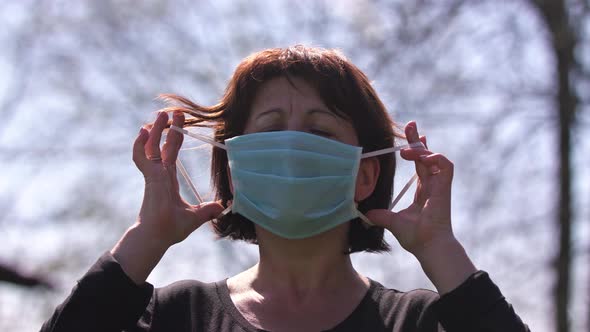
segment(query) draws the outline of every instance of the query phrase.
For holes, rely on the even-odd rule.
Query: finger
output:
[[[426,139],[422,135],[422,140],[418,132],[417,126],[415,121],[410,121],[405,128],[405,134],[409,143],[420,143],[424,144],[424,147],[404,149],[399,153],[405,159],[414,161],[416,172],[419,178],[416,191],[414,197],[414,203],[418,206],[423,207],[429,197],[430,191],[426,178],[431,174],[428,168],[421,163],[421,157],[423,156],[432,154],[433,153],[425,148],[425,144]]]
[[[401,235],[409,233],[411,228],[413,225],[407,222],[403,222],[399,216],[399,213],[394,212],[384,209],[377,209],[371,210],[364,215],[376,226],[382,227],[388,230],[398,239],[399,239]]]
[[[416,147],[404,149],[400,150],[400,155],[407,160],[418,161],[420,156],[433,153],[426,149],[426,136],[419,137],[417,126],[415,121],[410,121],[405,127],[405,133],[408,143],[421,143],[425,146],[421,147]]]
[[[425,147],[427,149],[428,149],[426,136],[422,136],[424,135],[420,136],[420,140]]]
[[[429,155],[434,154],[430,151],[425,149],[420,149],[413,148],[409,149],[404,149],[399,153],[404,159],[416,162],[415,163],[415,167],[416,173],[419,178],[414,202],[423,205],[428,195],[428,189],[425,185],[426,178],[432,173],[427,166],[422,163],[422,158]]]
[[[407,140],[410,143],[416,143],[420,142],[420,138],[418,132],[417,125],[415,121],[411,121],[406,124],[405,129],[404,129]]]
[[[440,166],[444,169],[453,167],[453,163],[441,153],[432,153],[434,154],[426,155],[420,157],[421,162],[427,165],[432,165],[436,164]]]
[[[411,161],[415,161],[418,162],[422,156],[427,155],[433,154],[433,152],[423,148],[405,148],[400,151],[400,155],[403,159]]]
[[[184,138],[184,134],[180,133],[175,130],[168,130],[168,134],[166,136],[166,141],[162,149],[162,161],[167,165],[173,165],[178,157],[178,153],[182,144]],[[184,114],[181,112],[174,112],[172,119],[172,125],[177,127],[182,128],[184,124]]]
[[[200,204],[196,207],[195,212],[196,219],[199,224],[204,223],[216,218],[224,209],[222,205],[217,202],[207,202]]]
[[[163,146],[162,151],[162,156],[163,162],[167,165],[174,165],[178,156],[179,151],[182,144],[184,135],[181,133],[174,130],[169,130],[167,134],[166,141]],[[184,114],[181,112],[174,112],[173,116],[172,125],[177,127],[182,128],[184,123]]]
[[[373,210],[369,210],[365,215],[375,226],[382,227],[390,230],[393,222],[392,221],[395,217],[395,213],[389,210],[383,209],[375,209]]]
[[[454,167],[453,163],[449,160],[443,155],[439,153],[434,154],[421,156],[420,160],[422,164],[429,168],[432,174],[436,174],[444,172],[452,176]]]
[[[149,133],[143,126],[140,130],[138,135],[133,145],[133,153],[132,158],[138,169],[143,172],[146,165],[149,161],[145,153],[145,145],[149,137]]]
[[[148,159],[153,160],[157,160],[161,159],[160,144],[162,132],[165,127],[167,123],[168,117],[167,113],[163,112],[160,112],[157,117],[156,120],[153,124],[153,126],[149,132],[149,138],[146,144],[146,154]]]
[[[428,205],[432,206],[437,212],[440,215],[450,216],[451,196],[451,191],[454,165],[443,154],[434,154],[429,156],[424,157],[422,163],[427,167],[436,172],[430,182]]]

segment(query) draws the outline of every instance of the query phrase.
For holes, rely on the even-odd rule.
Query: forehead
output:
[[[253,110],[255,111],[260,107],[272,104],[276,106],[287,106],[291,104],[300,104],[301,106],[312,105],[325,105],[316,89],[304,79],[297,77],[277,77],[267,81],[260,86],[253,100]]]
[[[297,77],[278,77],[267,81],[261,85],[253,100],[244,132],[265,131],[271,127],[275,130],[297,130],[310,132],[319,131],[328,134],[334,139],[353,145],[358,145],[355,129],[348,117],[343,116],[326,105],[314,85],[309,83],[305,79]]]

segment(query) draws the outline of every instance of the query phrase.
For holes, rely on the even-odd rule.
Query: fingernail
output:
[[[440,169],[437,165],[433,165],[432,167],[431,165],[430,171],[431,169],[431,174],[435,175],[436,174],[440,173]]]

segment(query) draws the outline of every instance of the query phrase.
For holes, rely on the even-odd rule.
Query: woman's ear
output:
[[[360,202],[364,200],[370,196],[373,192],[378,180],[380,172],[380,165],[379,161],[377,157],[371,157],[373,158],[362,159],[359,168],[358,174],[356,179],[355,202]]]

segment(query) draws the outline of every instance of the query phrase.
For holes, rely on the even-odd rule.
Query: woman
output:
[[[426,137],[420,137],[415,122],[405,125],[405,135],[411,146],[401,151],[402,158],[415,162],[419,181],[413,204],[398,213],[390,211],[395,160],[390,148],[394,145],[393,123],[365,75],[336,51],[296,46],[285,49],[270,49],[249,56],[238,66],[221,101],[213,107],[203,107],[179,96],[165,96],[181,105],[161,111],[154,123],[141,129],[133,147],[133,159],[145,178],[144,199],[138,218],[109,253],[102,256],[44,326],[41,331],[381,331],[528,331],[485,272],[477,270],[452,232],[450,206],[453,165],[445,156],[426,150]],[[183,281],[155,290],[145,280],[169,247],[179,242],[210,220],[219,236],[245,240],[259,245],[259,263],[240,274],[216,283]],[[391,232],[403,247],[416,257],[439,293],[417,290],[405,293],[388,289],[355,271],[348,254],[360,251],[385,251],[390,248],[383,240],[384,229]],[[211,126],[215,131],[212,165],[212,175],[218,201],[191,206],[180,197],[175,164],[183,139],[181,127]],[[161,149],[159,144],[163,130],[170,126],[175,130],[169,132]],[[174,113],[170,124],[167,113]]]

